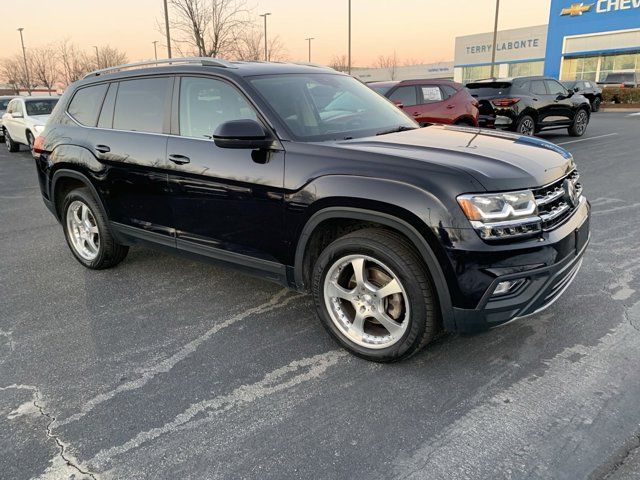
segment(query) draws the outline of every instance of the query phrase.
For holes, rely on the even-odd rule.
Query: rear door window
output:
[[[113,122],[113,129],[129,131],[136,131],[152,133],[162,133],[165,119],[165,113],[169,105],[171,89],[173,78],[169,77],[159,77],[120,81],[115,106]]]
[[[67,111],[76,121],[82,125],[92,127],[96,126],[100,109],[102,105],[107,88],[107,84],[101,84],[80,89],[76,92],[68,107]]]
[[[420,87],[420,91],[422,98],[422,103],[426,104],[429,103],[439,102],[443,100],[443,95],[441,89],[436,85],[424,85]]]
[[[449,85],[441,85],[441,89],[444,93],[444,98],[447,99],[453,96],[457,93],[457,90]]]
[[[400,103],[405,106],[413,106],[418,103],[417,98],[416,88],[413,86],[401,86],[392,92],[389,98],[392,102]]]
[[[548,93],[545,84],[546,83],[542,80],[532,80],[531,83],[531,93],[538,95],[547,95]]]

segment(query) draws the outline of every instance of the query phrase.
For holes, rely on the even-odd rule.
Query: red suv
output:
[[[378,93],[388,98],[409,116],[421,124],[435,123],[478,126],[478,103],[461,84],[447,80],[407,80],[403,81],[374,82],[366,84]]]

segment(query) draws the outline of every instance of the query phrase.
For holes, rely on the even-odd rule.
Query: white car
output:
[[[44,129],[46,122],[53,109],[58,101],[58,97],[18,97],[10,101],[5,112],[2,117],[2,128],[6,146],[10,152],[18,152],[20,144],[27,145],[31,150],[35,139]]]

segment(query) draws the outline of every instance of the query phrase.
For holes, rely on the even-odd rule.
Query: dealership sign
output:
[[[496,62],[502,62],[518,61],[544,58],[545,54],[547,33],[547,25],[499,31],[496,43]],[[455,65],[463,65],[490,63],[493,46],[493,33],[486,33],[456,38],[455,51]]]
[[[622,10],[639,9],[640,7],[640,0],[599,0],[594,3],[587,3],[581,2],[572,4],[568,7],[562,9],[560,13],[561,16],[569,15],[570,16],[581,16],[585,13],[592,11],[596,13],[608,13],[614,11]]]

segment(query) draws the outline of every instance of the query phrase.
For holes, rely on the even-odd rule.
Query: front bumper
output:
[[[590,239],[590,208],[586,200],[581,211],[577,211],[564,227],[558,228],[564,232],[562,238],[547,238],[545,249],[538,252],[527,249],[524,255],[528,262],[545,257],[550,261],[542,262],[537,266],[524,264],[520,269],[513,263],[506,269],[500,266],[505,265],[504,258],[493,269],[485,264],[481,271],[499,272],[488,285],[483,286],[482,295],[474,308],[453,307],[454,325],[450,329],[460,332],[474,332],[486,330],[519,318],[537,313],[549,307],[562,295],[576,277],[582,263],[583,257]],[[492,295],[496,287],[500,282],[523,279],[525,283],[511,293],[500,296]],[[510,258],[516,259],[522,256],[522,252],[515,250],[510,253]],[[548,255],[548,251],[555,251],[553,257]],[[475,271],[477,281],[479,277]]]

